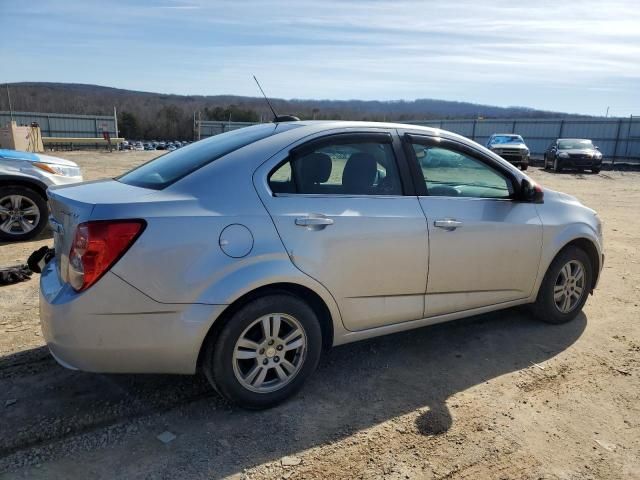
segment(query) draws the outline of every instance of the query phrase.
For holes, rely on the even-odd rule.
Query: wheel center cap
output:
[[[272,347],[269,347],[266,351],[265,353],[268,358],[272,358],[274,357],[276,353],[276,349]]]

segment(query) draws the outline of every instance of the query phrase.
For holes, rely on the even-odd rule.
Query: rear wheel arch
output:
[[[308,287],[293,283],[286,283],[282,282],[262,286],[246,293],[234,301],[223,311],[210,328],[201,344],[197,362],[197,369],[201,368],[205,356],[206,346],[215,341],[220,333],[236,312],[246,305],[259,298],[271,295],[291,295],[307,303],[315,313],[319,321],[322,334],[322,344],[325,351],[333,345],[334,330],[332,317],[328,307],[322,298],[318,294]]]

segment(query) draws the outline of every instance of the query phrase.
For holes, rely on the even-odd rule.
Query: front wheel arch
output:
[[[210,328],[201,344],[197,361],[197,367],[200,371],[203,362],[207,345],[212,342],[215,342],[223,328],[236,312],[249,303],[259,298],[270,295],[281,294],[291,295],[307,303],[313,310],[320,322],[320,326],[322,334],[322,345],[325,350],[330,349],[333,344],[334,333],[332,317],[328,307],[319,295],[315,292],[307,287],[298,284],[290,283],[276,283],[257,288],[241,296],[232,303],[223,311]]]
[[[548,269],[559,255],[569,247],[574,247],[578,248],[586,253],[590,261],[592,269],[592,282],[590,292],[592,292],[597,283],[600,271],[600,263],[601,261],[599,255],[598,250],[592,241],[586,238],[579,238],[572,240],[563,246],[552,259],[547,268]]]

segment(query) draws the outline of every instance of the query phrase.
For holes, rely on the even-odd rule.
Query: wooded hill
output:
[[[165,94],[135,91],[92,85],[76,84],[27,82],[9,84],[13,109],[19,111],[79,114],[113,114],[113,108],[117,107],[121,134],[127,138],[149,139],[154,138],[189,139],[193,136],[193,112],[200,112],[202,120],[245,121],[270,120],[272,116],[263,98],[226,95],[202,96]],[[532,109],[523,107],[500,107],[461,102],[428,99],[388,101],[281,99],[271,99],[272,103],[279,114],[292,114],[304,119],[333,119],[383,121],[404,121],[430,119],[485,118],[569,117],[574,115]],[[0,110],[9,110],[5,87],[0,92]]]

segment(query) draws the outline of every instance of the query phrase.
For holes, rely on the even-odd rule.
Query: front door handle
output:
[[[452,231],[460,227],[462,227],[463,223],[454,219],[446,218],[448,219],[443,219],[434,221],[434,225],[435,227],[444,229],[450,231]]]
[[[311,216],[299,217],[295,219],[295,224],[299,226],[308,227],[314,229],[321,229],[325,227],[334,223],[333,219],[323,216],[317,215],[319,216]]]

